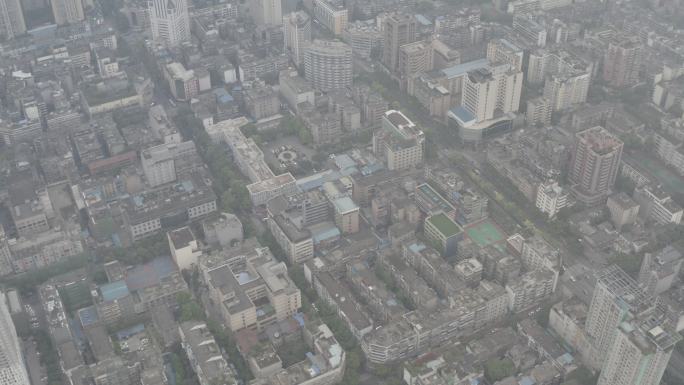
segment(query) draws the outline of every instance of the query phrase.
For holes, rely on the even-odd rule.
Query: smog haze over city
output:
[[[684,385],[684,34],[684,0],[0,0],[0,385]]]

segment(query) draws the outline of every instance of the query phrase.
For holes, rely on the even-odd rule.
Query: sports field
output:
[[[469,226],[465,230],[467,236],[480,246],[483,248],[503,240],[505,235],[499,230],[498,226],[488,219],[482,221]]]

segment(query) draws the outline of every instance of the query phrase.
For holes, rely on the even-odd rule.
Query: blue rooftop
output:
[[[335,238],[340,236],[340,232],[338,228],[334,226],[330,226],[332,227],[322,229],[319,231],[315,232],[312,236],[314,244],[317,244],[324,241]]]
[[[244,271],[243,272],[239,272],[236,277],[237,280],[239,284],[243,285],[250,282],[254,280],[254,279],[248,272]]]
[[[335,156],[334,161],[338,168],[343,169],[356,166],[356,163],[349,155],[345,154],[341,154],[343,155],[339,155]]]
[[[126,283],[130,291],[135,291],[158,284],[162,279],[169,276],[177,270],[176,266],[170,256],[164,256],[162,257],[158,257],[147,263],[136,267],[128,272],[126,279]]]
[[[183,191],[187,192],[189,193],[194,191],[194,186],[192,182],[193,181],[187,180],[183,181],[182,180],[181,184]]]
[[[412,243],[409,247],[410,250],[415,253],[419,253],[427,248],[426,247],[424,244],[420,243]]]
[[[414,15],[417,22],[425,26],[429,26],[433,24],[431,21],[424,16],[420,14]]]
[[[129,295],[129,291],[125,281],[121,280],[100,286],[100,291],[105,302],[113,301],[124,297]]]
[[[117,332],[117,338],[120,340],[124,340],[145,330],[145,328],[144,324],[140,323],[123,330]]]
[[[533,378],[526,376],[522,378],[521,379],[519,382],[520,385],[535,385],[536,383],[536,382]]]
[[[334,205],[337,211],[341,213],[344,213],[349,212],[358,209],[358,207],[350,197],[345,196],[337,199],[334,201]]]
[[[80,320],[81,325],[85,327],[96,323],[99,319],[97,312],[94,306],[88,306],[90,307],[83,308],[78,311],[78,316]]]
[[[470,71],[481,68],[487,67],[489,63],[488,59],[480,59],[468,62],[459,64],[454,66],[443,69],[442,71],[448,78],[452,78],[463,75]]]
[[[113,243],[116,247],[122,247],[122,245],[119,234],[118,233],[114,233],[111,238]]]
[[[305,326],[305,321],[303,313],[298,313],[300,312],[293,314],[293,318],[297,321],[301,328]]]
[[[501,43],[508,47],[509,49],[514,50],[521,50],[520,48],[509,41],[510,40],[505,39],[501,38],[503,39],[500,39]]]
[[[329,181],[333,181],[339,179],[341,175],[339,172],[328,170],[326,170],[310,176],[298,179],[296,182],[297,186],[304,192],[315,189],[316,188],[320,188],[325,182]]]
[[[374,173],[383,169],[384,167],[380,162],[376,162],[376,163],[369,164],[362,167],[361,171],[364,176],[370,175]]]
[[[213,91],[216,97],[218,102],[223,104],[232,102],[235,99],[223,88],[218,88]]]
[[[561,356],[558,360],[562,363],[566,365],[571,364],[574,360],[574,356],[573,358],[572,354],[566,352],[566,353]]]
[[[135,205],[135,206],[139,206],[138,207],[143,205],[144,201],[143,197],[139,195],[137,195],[133,197],[132,198]]]
[[[459,106],[454,108],[449,111],[449,115],[453,117],[457,120],[459,124],[466,124],[475,120],[475,116],[469,111],[462,106]]]

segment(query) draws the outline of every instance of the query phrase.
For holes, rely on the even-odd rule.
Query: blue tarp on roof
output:
[[[314,245],[324,241],[335,238],[340,236],[340,232],[338,228],[332,225],[331,227],[323,229],[319,231],[312,234]]]
[[[111,239],[112,237],[112,241],[114,245],[114,246],[118,247],[122,247],[122,245],[119,234],[117,233],[113,233]]]
[[[120,340],[124,340],[145,330],[145,328],[144,324],[140,323],[140,324],[135,325],[121,331],[117,332],[117,338]]]
[[[170,256],[164,256],[162,257],[158,257],[147,263],[136,267],[128,272],[126,279],[126,283],[130,291],[134,291],[158,284],[162,279],[169,276],[178,270]]]
[[[334,161],[337,166],[340,170],[343,170],[347,168],[354,167],[356,166],[356,162],[348,155],[346,154],[336,155]]]
[[[420,243],[414,243],[409,246],[409,248],[410,250],[415,253],[419,253],[427,248],[426,247],[424,244]]]
[[[94,306],[89,306],[78,311],[78,315],[81,323],[84,327],[91,325],[97,322],[99,319],[97,312]]]
[[[325,182],[332,181],[336,180],[340,178],[340,173],[335,171],[327,170],[307,177],[301,178],[296,181],[297,186],[304,192],[315,189],[316,188],[320,188]]]
[[[566,353],[559,357],[558,361],[564,364],[570,364],[574,361],[574,357],[569,353]]]
[[[138,207],[143,205],[144,201],[143,197],[139,195],[132,197],[135,206],[139,206]]]
[[[232,102],[235,99],[228,92],[228,91],[223,88],[220,88],[213,91],[216,97],[218,102],[223,104]]]
[[[237,280],[239,284],[243,285],[250,282],[254,280],[254,278],[249,274],[250,273],[245,271],[243,272],[239,272],[236,277]]]
[[[304,317],[302,313],[295,313],[293,316],[293,317],[298,323],[300,327],[304,327],[305,326],[305,322]]]
[[[459,123],[463,123],[464,124],[475,120],[475,116],[469,111],[463,107],[461,105],[450,110],[450,114],[451,114],[459,120]]]
[[[379,162],[370,164],[367,165],[362,167],[361,170],[362,174],[367,176],[372,174],[383,169],[385,167]]]
[[[425,26],[429,26],[433,24],[431,21],[421,14],[416,14],[415,17],[416,21]]]
[[[359,208],[355,203],[350,197],[345,196],[335,200],[333,203],[337,211],[341,213],[346,213],[355,210]]]
[[[129,291],[125,281],[121,280],[100,286],[100,291],[105,302],[113,301],[124,297],[129,295]]]
[[[481,68],[485,68],[489,63],[488,59],[480,59],[456,65],[443,69],[442,72],[449,78],[457,77],[466,73],[473,70]]]

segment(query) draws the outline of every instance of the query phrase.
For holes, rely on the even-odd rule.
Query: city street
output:
[[[40,357],[36,349],[35,341],[31,340],[32,339],[23,341],[24,357],[30,379],[32,385],[40,385],[45,384],[46,380],[46,374],[45,369],[41,366],[40,361]]]

